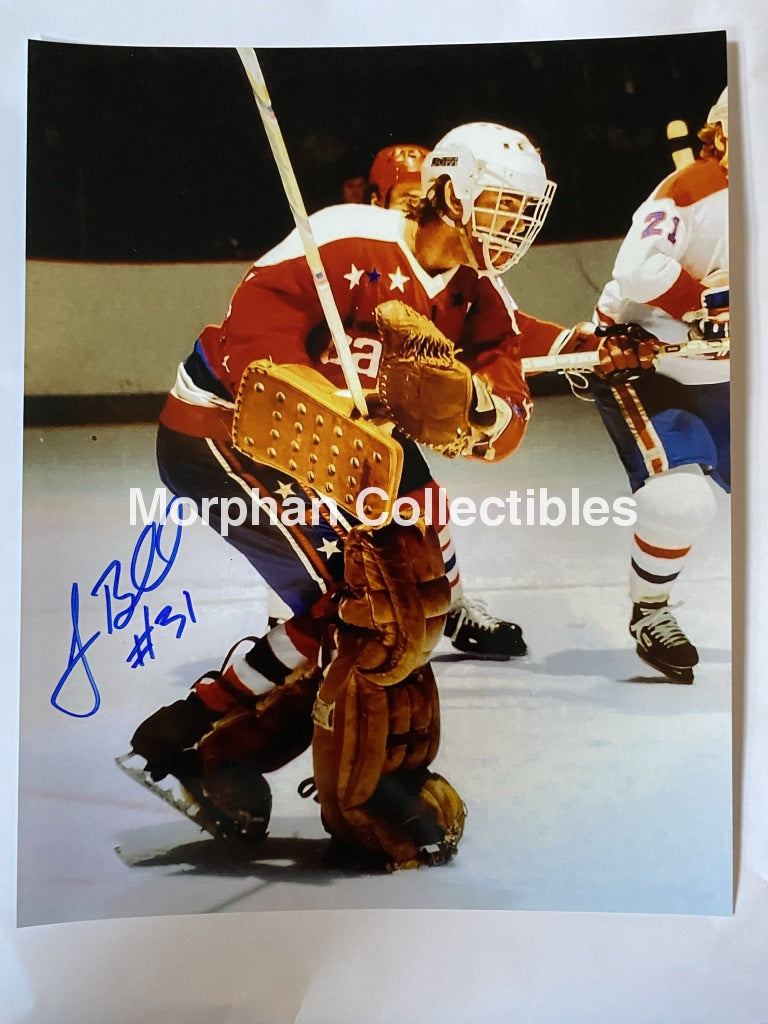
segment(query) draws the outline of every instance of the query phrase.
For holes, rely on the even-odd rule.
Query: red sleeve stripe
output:
[[[665,293],[654,299],[650,300],[649,304],[660,308],[676,319],[681,319],[684,313],[698,308],[701,304],[701,294],[702,286],[700,282],[682,268],[679,276],[672,286]]]

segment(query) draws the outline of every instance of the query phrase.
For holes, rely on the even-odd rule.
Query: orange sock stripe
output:
[[[230,678],[225,685],[221,680],[201,680],[194,684],[193,689],[207,707],[212,711],[223,714],[240,707],[250,707],[254,696],[250,689],[238,680]]]
[[[309,660],[316,659],[319,653],[321,644],[317,638],[302,631],[292,618],[285,623],[285,632],[290,641],[297,651],[305,658]]]
[[[641,551],[653,557],[672,560],[685,557],[691,551],[691,546],[679,549],[667,549],[654,546],[645,541],[635,534],[634,540]]]

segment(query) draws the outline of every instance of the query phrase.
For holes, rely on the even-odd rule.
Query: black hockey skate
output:
[[[634,603],[629,629],[637,643],[636,652],[641,659],[667,677],[670,682],[681,684],[692,684],[694,679],[693,668],[699,661],[697,650],[684,634],[666,602],[660,603]]]
[[[505,661],[513,657],[521,657],[527,653],[527,646],[524,640],[521,627],[514,623],[498,619],[491,615],[484,604],[480,601],[462,597],[458,603],[448,614],[444,632],[457,650],[480,660],[490,660]]]
[[[210,710],[193,690],[186,698],[160,708],[141,723],[133,734],[130,752],[115,759],[117,765],[134,780],[189,818],[215,838],[251,842],[259,841],[266,836],[271,809],[271,792],[264,776],[246,762],[229,762],[202,774],[196,746],[213,728],[220,715]],[[222,677],[236,644],[228,654],[220,670],[204,674],[201,679]]]

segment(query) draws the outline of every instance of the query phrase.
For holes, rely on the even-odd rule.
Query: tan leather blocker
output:
[[[350,394],[338,390],[318,372],[309,367],[258,360],[248,366],[242,378],[235,405],[232,435],[233,445],[238,451],[257,462],[281,470],[323,498],[332,500],[357,518],[383,524],[390,522],[402,472],[403,450],[389,434],[385,425],[359,417]],[[379,488],[379,493],[366,493],[358,506],[359,497],[370,488]]]

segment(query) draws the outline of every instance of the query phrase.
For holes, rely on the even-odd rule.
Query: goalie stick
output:
[[[345,379],[356,408],[364,418],[368,416],[367,403],[338,310],[325,271],[320,253],[309,222],[308,216],[295,175],[271,101],[261,67],[254,49],[247,47],[238,47],[237,52],[247,75],[304,251],[324,314],[338,355]]]

